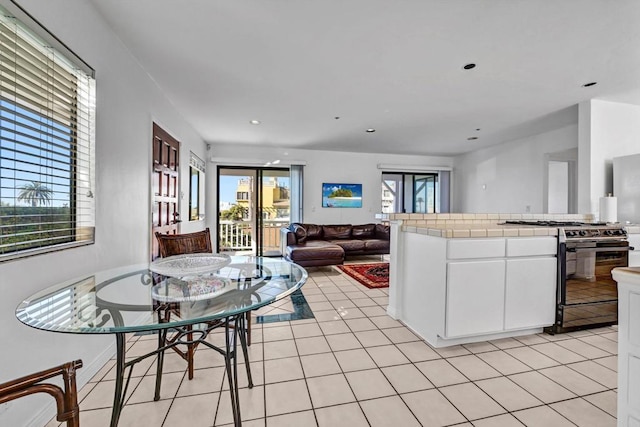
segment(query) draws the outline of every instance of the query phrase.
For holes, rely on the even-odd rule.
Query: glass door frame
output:
[[[249,208],[252,237],[252,250],[255,256],[276,256],[274,255],[264,254],[264,210],[263,201],[264,203],[263,179],[265,176],[265,171],[272,172],[286,172],[290,174],[290,168],[259,167],[255,166],[238,166],[218,165],[216,173],[216,205],[218,214],[216,216],[216,237],[215,248],[218,253],[220,250],[220,184],[220,178],[225,175],[221,171],[228,170],[233,170],[246,172],[246,174],[237,176],[248,176],[253,178],[254,182],[254,187],[249,200],[250,210]]]

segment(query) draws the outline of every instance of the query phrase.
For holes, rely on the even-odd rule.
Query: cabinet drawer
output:
[[[520,238],[507,239],[506,248],[507,257],[546,255],[553,255],[557,254],[557,238],[553,237],[541,237],[527,238],[524,237]]]
[[[447,255],[448,259],[475,259],[505,257],[505,239],[487,239],[475,238],[473,239],[449,239],[448,244]]]

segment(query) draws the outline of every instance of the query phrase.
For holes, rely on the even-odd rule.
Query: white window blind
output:
[[[83,70],[5,9],[0,7],[0,261],[78,245],[93,243],[95,223],[94,193],[95,121],[95,81],[92,75]]]

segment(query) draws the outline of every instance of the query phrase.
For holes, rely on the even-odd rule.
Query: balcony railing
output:
[[[218,237],[221,252],[238,251],[248,251],[254,249],[252,225],[252,221],[239,221],[221,220],[219,224]],[[289,219],[278,219],[276,220],[263,220],[263,253],[267,254],[280,251],[280,228],[285,227],[289,225]]]

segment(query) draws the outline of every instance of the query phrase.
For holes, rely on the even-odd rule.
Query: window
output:
[[[190,156],[190,182],[189,205],[189,217],[190,221],[204,220],[204,202],[205,196],[204,187],[205,181],[204,177],[205,171],[205,162],[193,153],[191,151]]]
[[[382,172],[382,213],[437,213],[449,211],[449,171],[438,171],[440,172],[428,173]]]
[[[63,46],[52,36],[46,41],[28,28],[15,15],[26,21],[17,9],[15,14],[0,6],[0,257],[0,261],[94,242],[95,223],[94,192],[95,81],[91,69],[84,64],[72,62],[73,54],[54,45]],[[43,29],[30,21],[31,27],[41,33]]]

